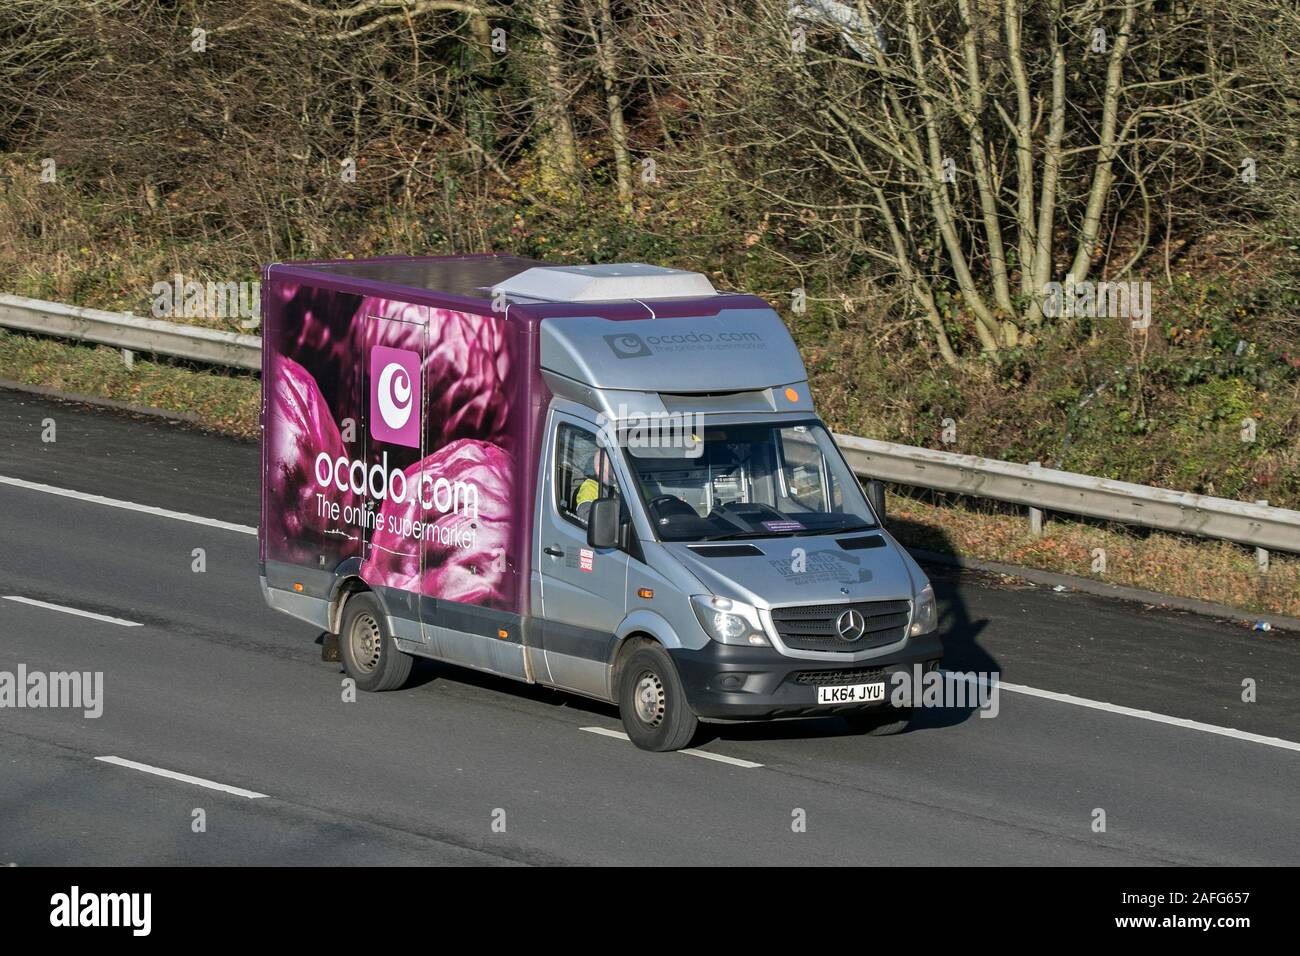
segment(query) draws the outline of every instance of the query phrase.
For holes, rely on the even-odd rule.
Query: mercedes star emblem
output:
[[[842,612],[836,620],[836,631],[839,638],[847,642],[854,642],[862,637],[865,629],[865,620],[862,614],[856,610],[850,609]]]

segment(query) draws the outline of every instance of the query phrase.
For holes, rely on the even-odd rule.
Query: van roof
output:
[[[462,256],[438,257],[391,256],[361,259],[295,262],[283,264],[299,269],[393,286],[419,289],[467,298],[489,299],[493,286],[530,269],[554,264],[526,257],[492,254],[478,254]]]
[[[436,303],[438,308],[476,309],[498,288],[516,305],[505,314],[540,335],[540,367],[592,388],[679,393],[715,392],[746,392],[806,381],[807,371],[786,327],[768,303],[751,295],[717,292],[702,274],[636,263],[599,266],[561,266],[530,258],[492,253],[444,257],[395,256],[360,259],[279,263],[268,267],[268,275],[321,284],[345,292]],[[782,404],[782,410],[805,410],[802,397],[794,405]]]
[[[492,253],[444,257],[413,257],[399,256],[283,263],[279,266],[330,276],[336,278],[418,290],[471,299],[490,299],[494,293],[504,293],[513,301],[546,303],[615,302],[649,300],[710,298],[719,295],[706,276],[699,273],[640,263],[619,263],[562,265],[524,257]]]

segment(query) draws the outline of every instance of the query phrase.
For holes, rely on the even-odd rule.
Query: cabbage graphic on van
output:
[[[409,490],[401,502],[389,495],[380,510],[360,576],[369,583],[482,606],[509,608],[513,596],[508,561],[512,520],[512,461],[506,451],[488,442],[460,439],[418,462],[404,473],[404,484]]]
[[[512,365],[512,356],[503,331],[501,318],[414,305],[394,300],[368,297],[359,301],[352,324],[351,355],[365,357],[378,348],[409,351],[424,355],[425,450],[432,451],[460,438],[471,438],[509,446],[510,406],[506,392]],[[354,395],[359,386],[362,363],[353,361],[350,389]]]
[[[271,287],[274,315],[264,328],[269,356],[266,459],[267,479],[265,557],[273,561],[333,569],[349,558],[362,560],[362,576],[371,586],[400,587],[431,597],[509,608],[517,601],[516,563],[510,559],[514,527],[509,510],[513,463],[509,389],[512,351],[497,316],[468,314],[400,301],[286,284]]]
[[[316,496],[319,490],[314,464],[322,454],[333,459],[346,454],[338,426],[314,378],[299,363],[275,353],[271,357],[273,370],[268,385],[268,419],[265,443],[267,461],[266,494],[264,506],[267,547],[280,560],[290,562],[317,561],[320,554],[334,552],[342,542],[335,530],[318,519]],[[340,510],[356,507],[356,498],[350,488],[333,492]]]

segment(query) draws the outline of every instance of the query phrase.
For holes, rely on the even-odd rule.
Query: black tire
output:
[[[383,612],[378,600],[372,593],[362,592],[351,597],[345,606],[339,636],[339,654],[345,671],[361,690],[371,692],[386,691],[401,687],[409,677],[413,662],[413,657],[399,650],[387,629]]]
[[[675,751],[687,747],[695,736],[699,723],[688,702],[681,682],[671,658],[663,647],[657,644],[644,644],[631,652],[621,667],[618,700],[623,725],[631,741],[640,749],[657,752]]]
[[[902,733],[909,727],[913,714],[912,707],[896,707],[886,706],[859,711],[842,715],[854,734],[877,736],[888,736]]]

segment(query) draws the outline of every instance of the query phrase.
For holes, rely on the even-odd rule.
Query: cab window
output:
[[[567,423],[561,423],[557,430],[554,486],[556,510],[565,520],[585,529],[591,502],[601,497],[620,498],[617,482],[608,454],[599,444],[595,432]]]

